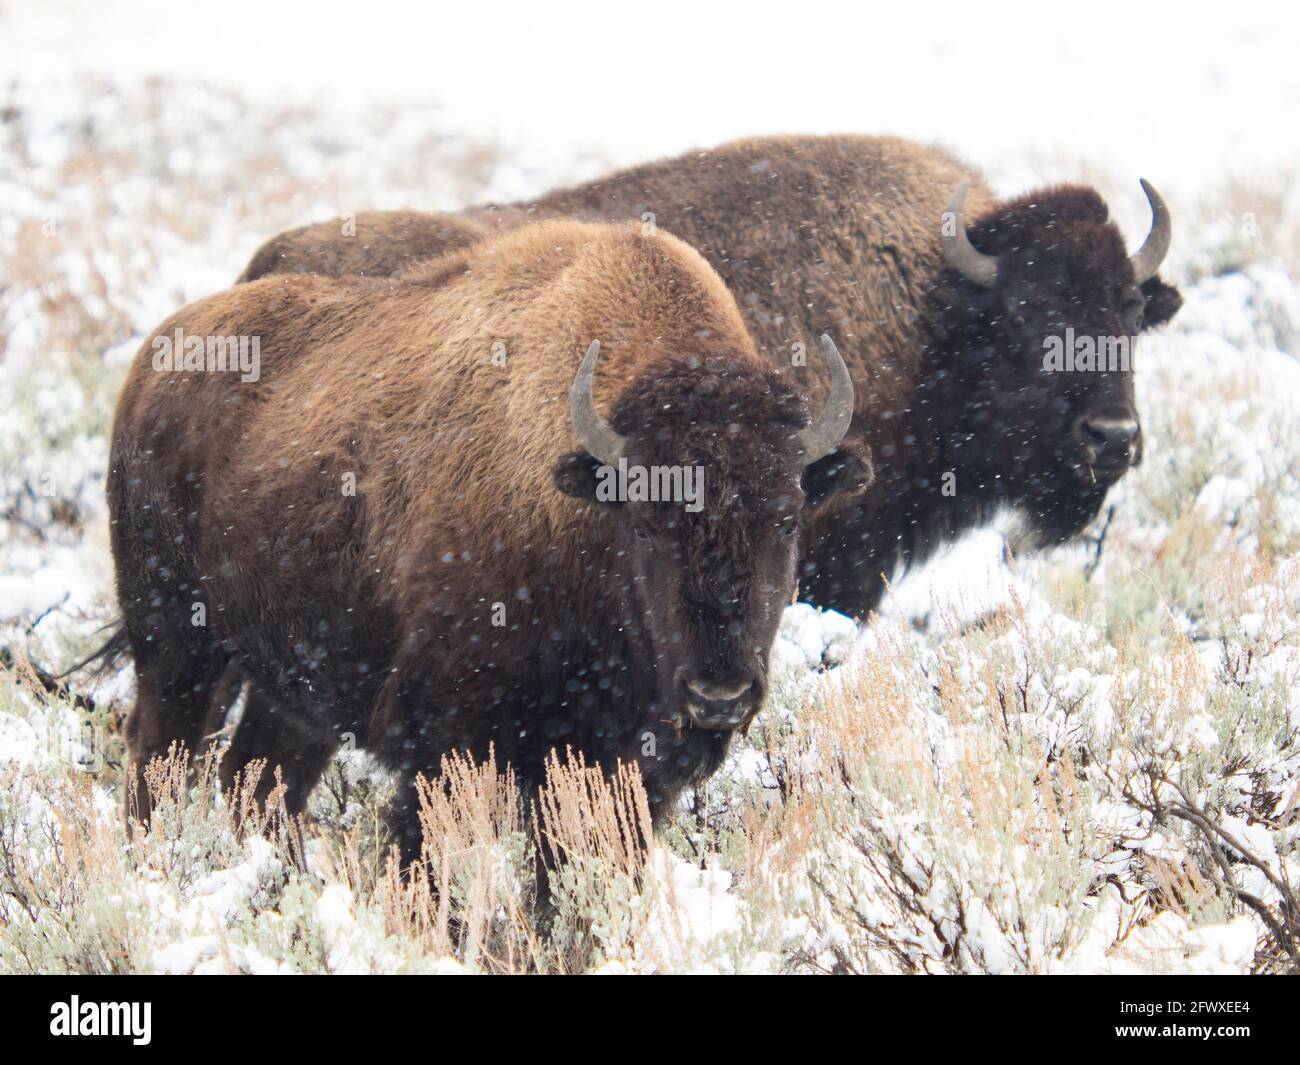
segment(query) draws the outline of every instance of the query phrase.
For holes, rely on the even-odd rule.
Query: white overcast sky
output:
[[[992,170],[1004,150],[1061,151],[1174,189],[1295,161],[1300,151],[1300,8],[1292,1],[1212,3],[928,3],[899,0],[881,6],[851,0],[711,3],[664,0],[651,4],[446,0],[278,3],[268,0],[0,0],[0,78],[59,79],[78,71],[129,78],[154,74],[237,87],[255,96],[357,103],[438,103],[448,128],[493,137],[522,154],[596,152],[623,163],[762,132],[894,132],[945,142]]]

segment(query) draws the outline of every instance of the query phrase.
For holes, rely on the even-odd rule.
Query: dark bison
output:
[[[139,695],[126,725],[131,763],[138,767],[177,741],[196,751],[228,665],[253,679],[252,696],[222,767],[228,775],[256,757],[284,767],[290,810],[298,811],[345,733],[405,774],[435,771],[448,751],[495,756],[535,787],[551,749],[570,747],[610,770],[618,759],[639,763],[654,810],[664,811],[681,787],[709,775],[764,700],[769,653],[783,609],[795,592],[797,545],[804,514],[861,489],[871,474],[860,445],[836,449],[852,415],[852,384],[832,344],[824,348],[835,384],[814,423],[801,396],[758,355],[730,293],[701,257],[678,239],[624,228],[559,220],[502,234],[389,282],[284,275],[246,284],[186,307],[161,326],[134,361],[116,412],[108,486],[118,593],[136,669]],[[173,338],[258,338],[261,362],[255,383],[239,373],[160,365],[157,347]],[[670,478],[674,469],[702,475],[692,499],[638,498],[632,478],[638,469]],[[406,787],[393,826],[407,858],[418,850],[419,824]],[[626,476],[623,494],[608,492],[612,471]]]
[[[1151,232],[1131,257],[1098,192],[1083,186],[1059,186],[998,203],[971,169],[940,149],[893,138],[838,136],[751,139],[638,167],[525,204],[470,209],[461,216],[471,226],[512,226],[540,217],[635,218],[670,231],[695,246],[716,269],[738,300],[761,353],[780,366],[824,329],[835,333],[855,383],[856,406],[850,438],[870,445],[877,481],[852,507],[813,518],[801,567],[801,597],[861,618],[878,605],[889,575],[926,557],[1005,506],[1027,518],[1028,543],[1053,544],[1077,535],[1096,514],[1109,490],[1143,454],[1127,339],[1167,321],[1182,303],[1179,293],[1156,275],[1171,238],[1170,214],[1154,189],[1143,184],[1154,216]],[[301,231],[273,270],[331,272],[337,267],[338,227],[330,224]],[[1047,345],[1090,339],[1108,354],[1101,369],[1063,369],[1046,363]],[[794,370],[813,394],[825,387],[826,373],[813,364]],[[410,257],[405,239],[389,247],[393,267]],[[445,227],[450,216],[429,215],[427,229]]]

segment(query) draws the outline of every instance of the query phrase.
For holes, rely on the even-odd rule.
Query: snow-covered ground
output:
[[[755,9],[741,20],[667,3],[645,24],[600,10],[567,21],[499,4],[451,15],[378,2],[327,16],[229,2],[219,5],[8,4],[0,14],[7,53],[0,114],[0,644],[44,664],[72,662],[113,612],[102,485],[115,390],[142,334],[179,305],[229,284],[262,238],[288,226],[370,206],[440,207],[526,195],[611,165],[755,131],[892,130],[955,144],[1009,192],[1068,175],[1097,182],[1129,233],[1146,224],[1135,177],[1150,176],[1172,201],[1178,232],[1168,270],[1187,300],[1176,322],[1138,349],[1147,461],[1115,491],[1105,535],[1046,556],[1007,559],[1002,531],[990,528],[896,585],[872,628],[796,606],[783,623],[772,703],[728,764],[664,835],[640,883],[601,853],[562,892],[559,940],[571,934],[568,962],[542,956],[519,912],[528,838],[507,816],[485,838],[447,812],[445,826],[476,859],[457,869],[462,940],[421,922],[418,887],[384,880],[372,829],[385,784],[361,755],[343,758],[315,799],[306,878],[289,863],[284,836],[241,833],[220,802],[188,804],[156,836],[129,841],[120,826],[121,715],[130,698],[129,673],[99,682],[93,712],[39,699],[7,670],[0,676],[0,971],[366,971],[587,966],[603,971],[1243,971],[1294,967],[1274,931],[1300,881],[1300,186],[1300,126],[1276,120],[1300,102],[1294,13],[1240,4],[1207,20],[1102,5],[1076,24],[1042,26],[1038,4],[976,22],[965,8],[818,17],[817,7]]]

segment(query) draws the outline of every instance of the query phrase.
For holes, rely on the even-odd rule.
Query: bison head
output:
[[[798,543],[803,513],[838,495],[863,489],[871,474],[864,450],[840,445],[852,415],[853,390],[844,362],[827,337],[822,346],[832,372],[832,387],[823,412],[810,426],[805,403],[774,371],[725,353],[667,359],[632,382],[619,399],[609,424],[595,410],[591,388],[599,344],[591,344],[571,392],[571,420],[583,450],[566,455],[554,468],[555,484],[567,494],[602,505],[603,519],[613,523],[613,569],[627,581],[612,594],[621,597],[654,660],[658,718],[707,730],[729,730],[744,725],[762,705],[766,690],[769,656],[783,610],[795,592]]]
[[[1047,190],[999,206],[967,228],[962,211],[968,183],[959,186],[943,219],[942,239],[947,264],[971,284],[965,289],[979,311],[955,372],[964,385],[963,407],[973,420],[968,439],[993,452],[975,464],[1004,483],[1009,501],[1027,514],[1036,539],[1056,543],[1075,535],[1094,517],[1110,487],[1141,459],[1143,444],[1134,391],[1132,348],[1135,336],[1170,319],[1182,302],[1179,293],[1156,275],[1172,240],[1169,210],[1153,187],[1142,181],[1154,217],[1148,237],[1131,257],[1101,198],[1093,189],[1073,186]]]

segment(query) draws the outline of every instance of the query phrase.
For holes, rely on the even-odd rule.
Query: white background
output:
[[[999,154],[1033,150],[1091,162],[1126,180],[1143,174],[1173,194],[1295,161],[1300,154],[1300,10],[1295,3],[940,3],[702,2],[619,3],[401,2],[273,3],[263,0],[105,2],[100,0],[0,0],[0,77],[63,78],[74,72],[164,76],[236,87],[253,95],[330,102],[436,104],[448,130],[498,139],[526,162],[593,152],[620,164],[706,145],[751,132],[891,132],[946,142],[997,176]]]

